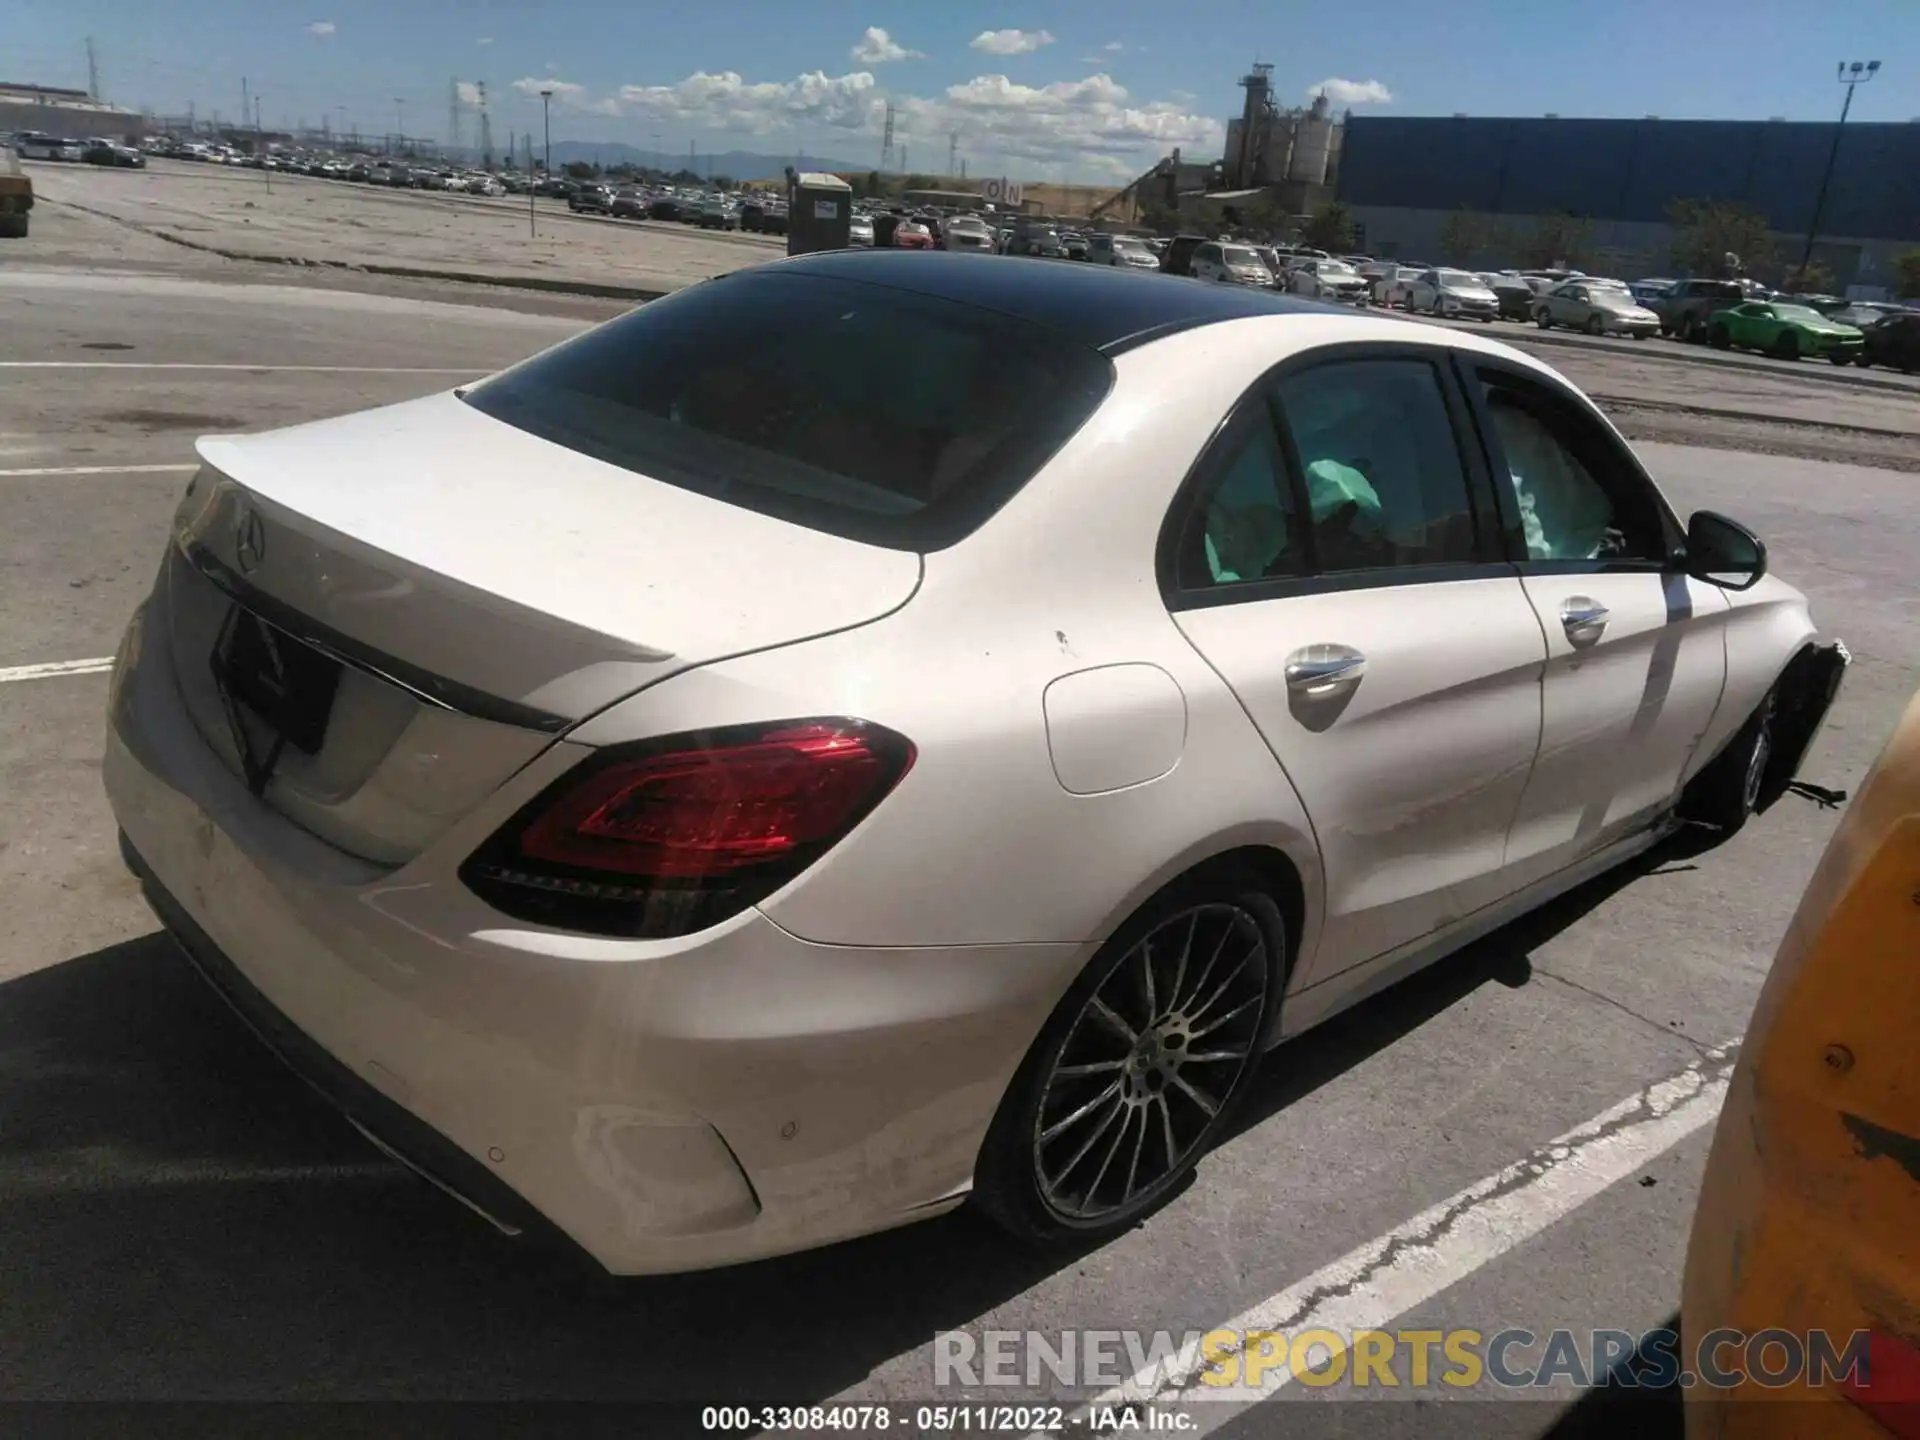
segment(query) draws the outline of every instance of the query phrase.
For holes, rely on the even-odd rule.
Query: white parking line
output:
[[[0,369],[117,370],[192,370],[197,371],[315,373],[328,374],[432,374],[477,375],[486,373],[485,366],[441,367],[264,364],[217,362],[44,361],[0,361]]]
[[[1646,1087],[1507,1167],[1476,1182],[1219,1326],[1242,1336],[1264,1332],[1293,1337],[1315,1328],[1348,1335],[1357,1330],[1381,1328],[1527,1241],[1717,1118],[1740,1047],[1737,1040],[1709,1052],[1680,1073]],[[1146,1369],[1088,1404],[1082,1414],[1130,1403],[1207,1400],[1229,1402],[1188,1412],[1200,1419],[1195,1434],[1207,1432],[1271,1395],[1294,1378],[1283,1368],[1269,1369],[1263,1387],[1202,1385],[1198,1353],[1184,1353]]]
[[[111,670],[114,662],[112,656],[60,662],[52,662],[8,668],[0,668],[0,684],[105,672]]]
[[[0,479],[17,478],[114,474],[144,474],[191,473],[200,467],[194,463],[171,463],[165,464],[37,467],[0,469]]]

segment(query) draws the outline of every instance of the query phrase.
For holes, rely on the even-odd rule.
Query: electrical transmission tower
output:
[[[457,77],[450,79],[449,140],[449,149],[458,151],[461,141],[461,132],[462,106],[460,96],[460,84]]]
[[[479,116],[480,144],[483,155],[483,167],[491,171],[493,160],[491,134],[485,81],[476,82]]]
[[[90,98],[96,102],[102,99],[94,40],[89,36],[85,41],[87,55]]]
[[[885,112],[880,168],[882,172],[889,172],[894,168],[895,154],[894,126],[895,122],[895,107],[893,101],[887,101]]]
[[[954,177],[958,172],[959,167],[958,152],[958,134],[956,130],[950,132],[949,159],[946,173],[948,177]]]

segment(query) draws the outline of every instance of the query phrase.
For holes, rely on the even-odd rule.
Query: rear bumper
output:
[[[772,1256],[886,1228],[950,1208],[964,1198],[984,1131],[1023,1053],[1083,958],[1081,946],[1031,945],[871,949],[806,943],[753,909],[698,935],[671,941],[618,941],[545,930],[495,913],[458,881],[458,863],[500,821],[491,808],[458,824],[442,843],[394,871],[337,852],[254,799],[205,744],[181,703],[163,633],[136,618],[116,663],[103,774],[109,799],[151,904],[216,989],[302,1074],[369,1133],[505,1229],[560,1232],[611,1272],[630,1274],[695,1269]],[[547,779],[538,761],[494,798],[507,814]]]

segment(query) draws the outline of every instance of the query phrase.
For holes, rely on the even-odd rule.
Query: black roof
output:
[[[1126,268],[1057,260],[879,249],[829,251],[795,258],[758,273],[813,274],[894,288],[1014,315],[1053,330],[1066,339],[1108,354],[1182,329],[1256,315],[1352,313],[1339,307],[1251,287],[1213,283]]]

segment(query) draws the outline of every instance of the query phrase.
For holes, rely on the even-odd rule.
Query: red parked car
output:
[[[903,220],[894,228],[893,243],[895,247],[928,250],[935,248],[933,236],[928,226],[915,221]]]

